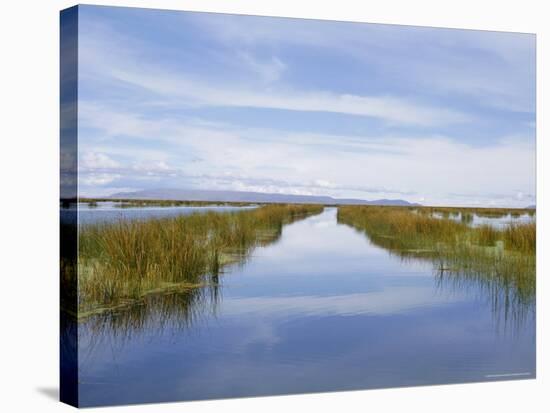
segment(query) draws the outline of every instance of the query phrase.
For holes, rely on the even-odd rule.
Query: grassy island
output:
[[[350,226],[367,235],[372,242],[403,258],[417,258],[431,261],[437,274],[457,279],[474,278],[492,289],[498,284],[498,290],[507,292],[503,300],[525,303],[531,302],[535,296],[535,276],[536,226],[535,222],[521,223],[511,223],[502,228],[498,228],[488,225],[473,226],[467,221],[432,216],[434,212],[453,212],[466,216],[485,212],[466,208],[443,211],[436,209],[397,207],[355,206],[343,206],[338,209],[338,222]],[[486,211],[486,215],[495,216],[512,215],[512,211]]]
[[[268,205],[240,212],[217,213],[213,212],[147,220],[120,220],[116,222],[86,225],[79,229],[78,288],[78,318],[102,311],[133,303],[147,294],[174,289],[187,289],[214,282],[224,265],[244,259],[254,247],[272,242],[280,236],[283,225],[323,211],[323,207],[316,205]]]

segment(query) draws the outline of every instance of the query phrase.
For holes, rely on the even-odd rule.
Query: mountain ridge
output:
[[[267,193],[248,191],[194,190],[196,189],[167,189],[156,189],[142,190],[130,192],[121,192],[110,195],[108,198],[128,199],[145,199],[193,201],[239,202],[278,203],[300,203],[323,204],[346,205],[384,205],[407,206],[420,206],[420,204],[410,202],[400,199],[388,199],[368,200],[349,198],[335,198],[328,196],[302,195],[271,193]]]

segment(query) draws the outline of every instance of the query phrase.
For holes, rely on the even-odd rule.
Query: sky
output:
[[[389,25],[79,5],[78,128],[78,179],[80,196],[106,196],[117,192],[164,188],[229,190],[371,199],[402,199],[427,205],[456,205],[524,207],[536,203],[535,132],[535,34],[526,34]]]

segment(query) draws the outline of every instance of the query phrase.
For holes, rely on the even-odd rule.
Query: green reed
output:
[[[493,300],[503,296],[507,306],[516,302],[527,306],[534,302],[535,293],[536,239],[536,223],[516,223],[500,229],[485,225],[478,227],[471,227],[468,222],[434,217],[430,214],[434,211],[423,211],[418,208],[385,207],[369,206],[344,206],[338,208],[338,222],[353,227],[359,231],[365,233],[374,244],[387,249],[392,253],[404,259],[412,258],[426,260],[432,263],[436,273],[462,279],[475,280],[478,284],[482,281],[494,289]]]
[[[432,215],[438,213],[445,217],[449,217],[449,215],[456,215],[460,214],[464,217],[464,214],[474,214],[480,217],[495,218],[504,217],[510,215],[513,217],[518,217],[526,214],[531,216],[535,215],[536,211],[535,209],[527,208],[492,208],[470,207],[436,207],[427,206],[423,207],[409,207],[406,209],[415,210],[421,214]]]
[[[322,211],[322,206],[312,205],[268,205],[256,209],[226,213],[211,212],[174,217],[143,220],[120,220],[116,222],[87,225],[79,229],[79,255],[78,310],[83,314],[107,307],[116,307],[143,297],[147,293],[174,288],[190,288],[199,286],[207,282],[207,275],[217,276],[221,268],[228,263],[241,260],[255,247],[271,242],[279,237],[284,224]]]
[[[346,223],[363,230],[374,236],[387,239],[386,243],[392,249],[411,249],[428,248],[433,249],[444,244],[452,248],[465,243],[471,246],[496,247],[498,242],[502,242],[502,248],[508,251],[530,254],[534,254],[536,247],[536,226],[534,222],[526,223],[513,223],[501,229],[488,225],[482,225],[478,227],[471,227],[471,214],[463,209],[459,211],[464,218],[459,221],[445,218],[445,213],[441,219],[432,216],[433,208],[421,208],[369,206],[343,206],[338,208],[338,216],[339,222]]]

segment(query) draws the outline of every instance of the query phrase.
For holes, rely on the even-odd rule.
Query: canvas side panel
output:
[[[77,180],[78,139],[77,135],[78,61],[78,6],[61,11],[60,16],[60,401],[74,406],[78,406],[78,364],[77,285],[77,197],[78,193]]]

